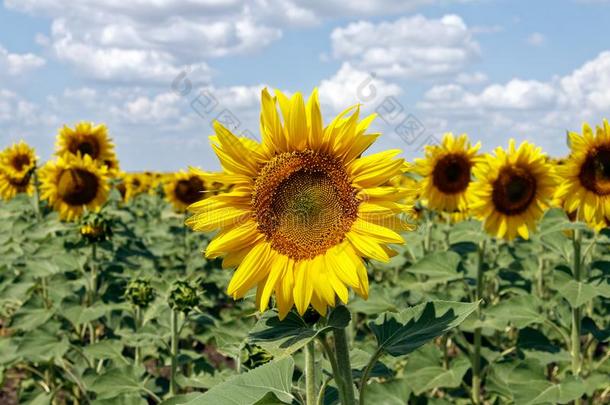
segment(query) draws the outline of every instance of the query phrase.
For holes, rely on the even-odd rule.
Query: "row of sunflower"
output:
[[[587,123],[583,125],[582,134],[569,131],[568,136],[571,154],[563,159],[553,159],[544,154],[541,149],[528,142],[524,142],[517,147],[515,141],[511,139],[507,150],[499,147],[491,154],[479,154],[480,144],[472,145],[465,134],[456,137],[446,133],[440,145],[427,146],[425,158],[416,160],[412,171],[423,178],[417,191],[423,205],[446,216],[455,221],[471,217],[481,220],[489,234],[510,240],[518,236],[528,240],[530,232],[536,230],[536,222],[549,207],[562,208],[572,220],[583,221],[597,231],[610,224],[610,124],[605,120],[593,130]],[[403,181],[407,186],[416,182],[407,176]]]
[[[37,170],[37,159],[34,149],[22,141],[7,148],[0,155],[0,197],[5,200],[10,200],[20,193],[35,194],[58,212],[61,219],[71,221],[81,217],[85,212],[99,210],[107,200],[111,187],[116,187],[125,202],[140,194],[153,194],[161,191],[177,211],[185,211],[187,206],[202,198],[207,189],[201,176],[187,173],[183,171],[174,173],[146,172],[125,173],[121,171],[114,147],[105,125],[95,125],[89,122],[80,122],[73,128],[66,126],[60,129],[56,143],[55,159],[46,163]]]

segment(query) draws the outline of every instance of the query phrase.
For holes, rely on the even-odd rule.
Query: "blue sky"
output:
[[[318,86],[326,119],[353,103],[362,102],[365,113],[380,112],[374,128],[384,133],[374,150],[391,147],[403,148],[408,159],[421,155],[420,144],[440,138],[444,132],[467,133],[487,150],[506,144],[509,137],[533,141],[555,156],[565,154],[565,130],[579,130],[584,120],[596,124],[610,115],[610,45],[605,27],[610,26],[610,0],[521,1],[497,0],[373,0],[363,1],[317,0],[132,0],[5,0],[0,8],[0,147],[23,138],[34,146],[42,158],[50,158],[57,129],[84,119],[108,124],[124,170],[175,170],[191,165],[212,169],[219,167],[208,145],[212,119],[227,111],[240,121],[236,133],[246,129],[257,136],[258,98],[262,87],[307,93]],[[199,115],[190,105],[201,94],[213,96],[215,109]],[[191,92],[181,95],[172,89],[172,82],[184,71],[193,85]],[[377,89],[374,97],[365,97],[357,90],[370,83]]]

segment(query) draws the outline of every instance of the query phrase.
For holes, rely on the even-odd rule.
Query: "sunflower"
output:
[[[172,204],[177,211],[185,211],[188,206],[204,198],[206,189],[203,179],[199,175],[192,173],[186,173],[181,171],[169,176],[163,187],[166,199]]]
[[[56,146],[56,156],[62,156],[66,154],[77,155],[88,155],[96,164],[106,166],[111,174],[119,171],[119,164],[114,150],[114,146],[109,137],[107,128],[104,124],[95,125],[90,122],[81,122],[76,124],[74,129],[64,125],[60,130],[57,137]]]
[[[472,147],[466,133],[456,138],[452,133],[446,133],[440,145],[429,145],[425,147],[425,159],[416,159],[415,172],[422,176],[421,189],[421,196],[428,208],[435,210],[453,211],[465,209],[468,189],[471,182],[471,172],[473,167],[479,159],[477,153],[480,146],[480,142]]]
[[[30,181],[35,168],[37,159],[34,150],[28,145],[22,141],[7,148],[0,153],[0,196],[6,200],[13,198],[16,194],[24,192],[31,195],[34,190],[34,184]]]
[[[134,198],[136,196],[140,194],[145,193],[150,189],[150,176],[148,176],[143,173],[122,173],[120,177],[121,180],[117,187],[122,196],[124,201],[127,202]]]
[[[597,126],[595,135],[590,125],[584,123],[582,135],[571,131],[568,136],[571,153],[564,163],[556,168],[561,180],[555,195],[555,199],[568,214],[572,214],[579,221],[584,221],[597,230],[604,228],[606,220],[610,218],[610,124],[605,119],[602,126]]]
[[[236,299],[242,297],[252,288],[257,287],[257,307],[264,312],[274,291],[280,317],[284,318],[293,305],[302,315],[310,304],[323,316],[329,306],[335,305],[337,296],[343,303],[348,301],[348,286],[365,299],[368,295],[368,277],[363,257],[387,262],[394,253],[387,245],[405,243],[397,231],[412,229],[399,215],[409,210],[408,204],[400,203],[407,191],[399,187],[382,186],[401,173],[404,161],[398,157],[399,149],[361,157],[379,135],[365,133],[374,116],[359,121],[359,107],[355,106],[346,110],[324,128],[316,89],[306,103],[299,92],[289,99],[278,90],[273,98],[266,89],[262,91],[261,143],[237,137],[219,123],[214,123],[216,135],[211,137],[212,146],[219,158],[224,172],[217,175],[218,183],[233,184],[232,190],[205,199],[190,206],[194,214],[186,223],[196,231],[221,230],[206,248],[206,257],[224,257],[223,267],[238,266],[228,286],[228,294]],[[277,103],[281,111],[282,121],[277,109]]]
[[[84,156],[77,155],[65,155],[54,162],[48,162],[41,170],[40,176],[41,182],[41,197],[46,200],[59,214],[61,219],[71,221],[81,216],[87,210],[94,211],[100,208],[106,200],[109,190],[107,171],[106,167],[96,165],[88,154]]]
[[[524,142],[516,149],[515,139],[510,139],[508,152],[500,147],[495,150],[495,155],[486,155],[484,162],[475,166],[473,172],[476,179],[470,187],[469,196],[469,207],[473,215],[483,221],[486,230],[497,237],[512,240],[518,235],[525,239],[529,238],[529,232],[535,229],[536,223],[543,213],[553,195],[556,179],[552,166],[546,159],[541,149],[528,142]]]

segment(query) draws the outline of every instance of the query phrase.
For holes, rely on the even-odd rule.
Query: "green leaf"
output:
[[[271,362],[250,371],[246,373],[235,376],[227,381],[212,388],[205,393],[193,399],[186,404],[191,405],[222,404],[243,405],[250,405],[265,398],[269,393],[273,393],[282,403],[290,403],[295,399],[291,393],[291,385],[294,368],[294,361],[289,357],[280,360]]]
[[[67,339],[58,337],[43,330],[35,330],[27,334],[19,341],[18,348],[18,356],[33,362],[47,362],[55,358],[60,358],[69,350],[69,343]]]
[[[448,370],[438,365],[430,365],[423,367],[408,366],[405,370],[407,377],[406,382],[416,395],[418,395],[435,388],[455,388],[459,386],[464,376],[470,367],[470,362],[464,357],[453,362]]]
[[[123,344],[119,340],[113,339],[107,339],[87,346],[83,348],[83,351],[86,356],[96,360],[105,359],[111,359],[120,361],[124,363],[124,364],[128,364],[127,360],[122,356]]]
[[[288,356],[303,347],[319,334],[332,328],[344,328],[350,323],[351,316],[347,308],[343,306],[337,306],[329,315],[326,327],[317,330],[306,324],[304,320],[297,314],[293,312],[289,312],[285,319],[280,320],[276,313],[272,311],[267,311],[256,324],[249,336],[250,342],[254,343],[260,346],[270,353],[277,359]]]
[[[485,319],[481,325],[491,327],[497,330],[502,330],[509,324],[521,329],[535,323],[544,323],[545,317],[541,311],[541,304],[538,298],[532,295],[520,295],[501,301],[498,305],[485,309]]]
[[[427,276],[426,284],[440,284],[462,278],[462,275],[458,272],[458,268],[461,259],[459,254],[451,251],[445,252],[438,252],[427,255],[419,261],[406,269],[406,272],[416,274]]]
[[[35,329],[47,322],[53,315],[55,311],[54,309],[39,308],[21,307],[14,315],[12,319],[11,326],[16,329],[23,331],[30,331]]]
[[[393,356],[401,356],[409,353],[438,336],[457,326],[471,313],[477,308],[478,303],[464,303],[444,301],[433,301],[406,309],[398,314],[386,313],[378,317],[376,321],[369,323],[369,327],[375,335],[379,349]]]
[[[79,326],[100,318],[105,314],[108,309],[105,305],[99,305],[91,307],[84,307],[80,305],[73,305],[63,309],[61,312],[62,316],[63,316],[75,326]]]
[[[594,285],[581,281],[577,281],[570,277],[567,273],[556,271],[555,274],[555,282],[554,286],[559,294],[568,301],[571,307],[575,308],[581,306],[594,298],[598,295],[598,289]]]
[[[395,405],[402,405],[407,404],[411,393],[409,386],[407,383],[407,379],[397,379],[382,383],[374,382],[368,385],[366,389],[366,398],[368,402],[372,404]]]
[[[493,364],[491,367],[488,387],[491,392],[497,392],[511,399],[516,403],[529,405],[540,404],[564,404],[581,397],[584,393],[586,388],[584,382],[571,376],[566,377],[560,384],[554,384],[546,379],[545,368],[534,360],[525,360]]]
[[[105,373],[94,380],[89,386],[89,390],[97,394],[97,399],[112,399],[121,396],[132,394],[137,394],[145,391],[145,387],[138,377],[135,368],[131,367],[119,368],[114,368],[109,370]]]
[[[449,236],[449,240],[450,244],[454,244],[467,242],[471,242],[476,244],[486,239],[486,235],[479,221],[470,220],[468,221],[463,221],[459,223],[452,227]]]

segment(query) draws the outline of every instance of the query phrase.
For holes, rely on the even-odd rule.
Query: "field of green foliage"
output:
[[[99,215],[108,225],[104,238],[87,238],[80,234],[80,224],[60,222],[57,215],[44,205],[39,216],[32,198],[22,194],[0,205],[0,371],[1,404],[303,404],[305,392],[303,347],[314,345],[317,404],[338,404],[338,393],[333,371],[336,361],[331,344],[334,330],[346,326],[353,380],[363,404],[470,404],[473,386],[480,380],[480,396],[485,404],[565,404],[582,398],[583,403],[598,404],[610,402],[610,234],[606,229],[595,235],[554,208],[547,212],[529,241],[504,242],[489,238],[475,220],[449,225],[433,214],[425,211],[417,231],[405,234],[406,243],[388,265],[369,263],[370,299],[351,298],[347,307],[338,306],[323,319],[313,312],[300,316],[293,311],[281,322],[274,311],[257,312],[253,297],[235,301],[224,292],[233,271],[221,269],[219,260],[206,260],[201,252],[211,236],[192,232],[183,226],[184,214],[176,214],[161,196],[141,194],[124,205],[116,189]],[[572,276],[576,243],[583,277],[577,282]],[[581,308],[580,332],[571,327],[572,308]],[[572,351],[576,340],[581,353],[576,363]]]

